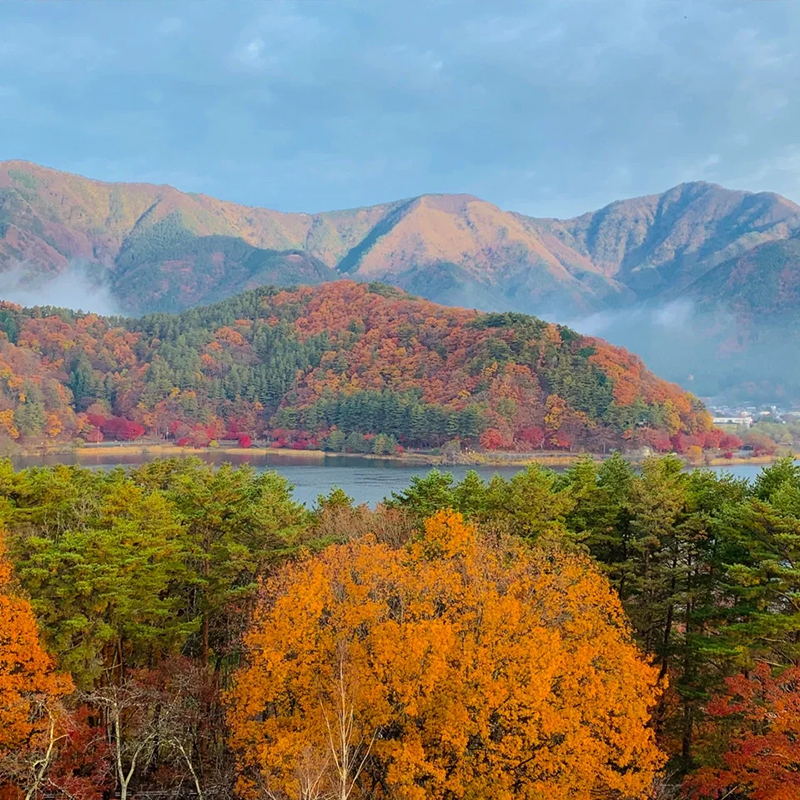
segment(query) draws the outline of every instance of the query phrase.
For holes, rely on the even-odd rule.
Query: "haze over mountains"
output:
[[[777,194],[734,191],[703,182],[682,184],[662,194],[620,201],[570,220],[537,219],[511,212],[469,195],[427,195],[359,209],[309,214],[246,207],[166,186],[104,183],[19,161],[0,162],[0,263],[7,277],[0,277],[0,296],[28,303],[40,294],[48,303],[47,279],[67,273],[75,286],[75,269],[105,290],[122,312],[175,311],[224,298],[262,284],[314,284],[347,277],[357,280],[386,282],[439,302],[487,309],[524,311],[574,325],[637,351],[655,371],[704,395],[726,390],[743,395],[793,395],[797,382],[790,368],[800,291],[800,207]]]

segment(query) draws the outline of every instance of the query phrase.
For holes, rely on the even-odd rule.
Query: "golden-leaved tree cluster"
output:
[[[648,723],[657,695],[657,675],[635,646],[616,595],[587,559],[552,548],[529,549],[516,538],[483,539],[458,513],[442,511],[425,522],[424,534],[405,547],[393,548],[369,535],[289,566],[265,585],[260,608],[246,640],[247,662],[228,697],[230,740],[239,760],[239,790],[246,798],[392,798],[396,800],[466,800],[491,797],[497,800],[577,800],[597,797],[644,798],[663,761]]]
[[[57,743],[64,735],[63,729],[65,718],[60,700],[72,691],[72,682],[67,675],[56,673],[53,661],[40,644],[37,624],[29,602],[17,592],[13,584],[11,568],[4,555],[2,539],[0,539],[0,765],[3,773],[13,775],[21,796],[28,800],[37,796],[55,756]]]

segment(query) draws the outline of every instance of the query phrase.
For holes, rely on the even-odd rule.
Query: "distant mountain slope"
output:
[[[453,439],[490,449],[579,448],[600,449],[646,443],[662,449],[694,443],[709,445],[710,417],[695,397],[653,375],[636,356],[568,329],[521,314],[485,314],[414,299],[391,286],[343,281],[292,290],[257,289],[213,305],[173,315],[154,314],[139,318],[107,318],[51,308],[24,310],[10,304],[0,304],[0,447],[6,438],[24,443],[79,438],[97,442],[105,435],[133,439],[145,433],[192,441],[268,435],[280,443],[337,449],[368,446],[377,435],[405,445],[431,447]]]
[[[19,161],[9,161],[0,163],[0,255],[36,263],[48,268],[64,267],[69,259],[83,259],[112,265],[121,251],[134,245],[143,248],[151,238],[160,246],[164,239],[216,235],[237,237],[255,247],[272,250],[306,250],[333,267],[395,204],[348,212],[336,212],[326,215],[290,214],[243,206],[196,194],[183,193],[172,187],[146,184],[114,184],[97,181]]]
[[[513,304],[520,295],[541,308],[563,306],[585,310],[598,308],[624,294],[624,288],[607,278],[587,259],[553,241],[545,242],[535,226],[526,225],[519,217],[469,195],[430,195],[414,199],[384,218],[360,247],[338,267],[364,279],[380,279],[420,292],[430,278],[439,289],[436,299],[443,299],[442,294],[468,297],[469,291],[504,305]],[[440,284],[443,274],[448,275],[448,285]]]
[[[514,304],[517,294],[542,307],[567,307],[571,312],[594,310],[625,294],[625,289],[603,275],[587,258],[570,250],[551,237],[546,244],[536,228],[490,204],[468,196],[427,196],[363,209],[317,214],[288,214],[227,203],[206,196],[182,193],[171,187],[140,184],[107,184],[21,162],[0,163],[0,258],[7,263],[21,262],[38,271],[60,271],[71,261],[97,262],[110,269],[118,296],[127,309],[183,308],[206,299],[206,293],[172,291],[181,279],[170,280],[166,274],[171,268],[183,276],[193,263],[175,252],[182,248],[209,251],[209,243],[188,245],[192,240],[211,236],[237,238],[253,247],[275,251],[303,251],[339,273],[367,280],[382,279],[417,290],[428,281],[419,274],[429,272],[445,298],[469,300],[472,295],[488,304]],[[217,298],[235,293],[222,269],[215,281],[206,269],[203,283],[208,292],[218,291]],[[294,283],[307,277],[287,269],[270,275],[271,282]],[[145,298],[132,295],[130,288],[143,282],[152,284]],[[334,277],[317,268],[318,279]],[[450,276],[443,285],[441,274]]]
[[[112,286],[118,296],[126,298],[126,307],[133,312],[166,311],[215,302],[249,289],[265,285],[312,285],[338,279],[338,273],[303,250],[276,251],[257,248],[236,237],[215,235],[199,237],[188,237],[181,241],[167,243],[145,255],[141,253],[132,256],[131,251],[123,249],[116,262],[126,267],[115,272]]]
[[[314,214],[286,213],[243,206],[164,186],[104,183],[23,162],[0,162],[0,260],[5,264],[21,263],[39,272],[60,272],[72,261],[103,264],[122,304],[131,310],[178,309],[227,296],[256,283],[314,283],[346,275],[363,280],[384,280],[436,300],[575,315],[657,296],[673,297],[716,265],[765,242],[786,239],[800,229],[800,208],[776,194],[731,191],[707,183],[686,183],[660,195],[621,201],[571,220],[536,219],[505,211],[469,195],[428,195],[362,209]],[[255,269],[251,248],[269,252],[270,269]]]
[[[765,242],[787,238],[800,229],[800,207],[776,194],[733,191],[711,184],[699,182],[683,184],[662,194],[615,202],[600,210],[569,220],[531,220],[533,227],[543,227],[566,246],[586,257],[598,270],[628,287],[640,298],[662,294],[673,295],[716,265]]]
[[[695,298],[700,304],[724,303],[729,309],[743,315],[759,317],[767,315],[796,315],[800,307],[800,238],[793,238],[762,244],[740,255],[723,262],[707,272],[687,288],[686,295]]]

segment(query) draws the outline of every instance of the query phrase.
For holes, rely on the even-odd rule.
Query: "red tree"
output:
[[[708,711],[713,716],[733,724],[733,730],[727,750],[722,757],[722,766],[703,768],[687,782],[687,787],[703,797],[721,798],[733,795],[754,800],[796,800],[800,795],[800,668],[790,668],[776,675],[767,664],[762,663],[747,677],[741,675],[727,679],[727,692],[709,704]]]
[[[720,449],[728,451],[738,450],[742,445],[742,440],[737,436],[726,432],[721,438],[718,445]]]
[[[92,443],[99,443],[104,440],[104,436],[101,430],[97,427],[96,427],[88,433],[85,438],[87,442]]]
[[[112,417],[103,421],[101,428],[103,434],[122,441],[132,441],[142,436],[145,432],[145,428],[140,424],[121,417]]]
[[[519,442],[533,448],[540,448],[544,445],[545,434],[544,430],[539,427],[533,426],[522,429],[517,436]]]

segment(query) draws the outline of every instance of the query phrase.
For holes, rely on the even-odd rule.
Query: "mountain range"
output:
[[[651,319],[632,312],[691,302],[693,313],[692,337],[706,341],[704,352],[727,358],[730,374],[715,379],[716,388],[752,377],[754,347],[771,338],[776,318],[791,326],[800,300],[800,207],[777,194],[734,191],[704,182],[684,183],[661,194],[620,201],[570,220],[535,218],[511,212],[469,195],[426,195],[359,209],[307,214],[248,207],[165,186],[100,182],[21,161],[0,162],[0,264],[22,281],[60,274],[79,264],[106,284],[123,312],[177,311],[225,298],[260,285],[317,284],[346,277],[359,281],[383,281],[437,302],[494,310],[519,310],[574,324],[587,317],[598,332],[637,351],[643,348],[650,364],[669,345],[670,325],[652,341]],[[683,363],[666,377],[686,383],[695,365]]]

